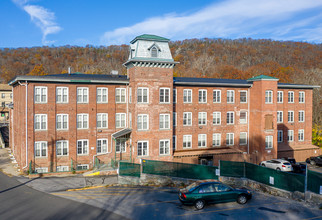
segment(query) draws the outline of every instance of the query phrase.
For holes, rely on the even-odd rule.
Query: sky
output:
[[[147,0],[137,1],[121,0],[117,1],[113,0],[0,0],[0,48],[8,48],[43,46],[61,46],[68,45],[83,46],[90,45],[99,47],[103,46],[127,44],[138,35],[145,34],[152,34],[168,38],[173,41],[196,38],[216,38],[235,39],[242,38],[265,39],[288,41],[299,41],[313,43],[322,43],[322,0],[183,0],[169,0],[155,1]]]

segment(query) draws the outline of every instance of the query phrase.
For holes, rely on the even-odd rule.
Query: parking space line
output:
[[[228,211],[240,209],[243,209],[256,207],[265,205],[280,204],[285,202],[278,202],[276,203],[271,203],[263,204],[248,206],[244,206],[232,208],[223,209],[210,211],[194,212],[187,213],[180,215],[175,215],[175,217],[180,216],[194,215],[201,214],[212,213],[217,212]]]
[[[316,216],[318,217],[307,218],[302,220],[308,220],[317,219],[321,218],[322,220],[322,216]]]
[[[141,206],[150,205],[162,203],[166,203],[170,202],[179,201],[177,198],[176,200],[164,201],[159,202],[149,203],[137,204],[133,206]]]

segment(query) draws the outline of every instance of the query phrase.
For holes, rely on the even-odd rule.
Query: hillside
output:
[[[300,83],[307,84],[322,85],[322,44],[312,44],[300,42],[242,39],[233,40],[223,39],[191,39],[189,40],[170,42],[170,46],[174,59],[180,62],[174,69],[174,76],[226,78],[245,79],[261,74],[265,74],[279,78],[281,82]],[[5,48],[0,50],[0,77],[6,82],[17,75],[38,75],[66,73],[70,65],[72,72],[79,72],[91,74],[109,74],[111,70],[118,70],[120,74],[126,74],[126,69],[121,65],[128,59],[128,45],[114,46],[105,47],[95,47],[91,46],[81,47],[72,46],[56,47],[44,47],[22,48],[13,49]],[[314,107],[313,122],[322,125],[322,89],[315,89],[314,96]]]

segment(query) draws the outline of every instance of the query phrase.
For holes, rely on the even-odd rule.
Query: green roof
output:
[[[168,42],[171,40],[169,39],[155,35],[145,34],[142,35],[138,36],[133,39],[130,43],[133,43],[137,41],[138,40],[142,40],[157,41]]]
[[[264,80],[280,80],[277,78],[265,75],[258,75],[260,76],[256,76],[249,79],[247,79],[247,81],[251,81]]]

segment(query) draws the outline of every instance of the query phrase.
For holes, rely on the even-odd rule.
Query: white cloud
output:
[[[45,44],[51,44],[55,42],[47,40],[47,35],[57,33],[63,29],[55,22],[55,14],[42,6],[26,4],[31,1],[29,0],[13,0],[14,3],[20,7],[30,15],[32,22],[34,22],[41,30],[43,35],[42,38],[42,43]]]
[[[295,30],[294,21],[295,20],[301,23],[301,19],[296,17],[299,13],[303,13],[308,10],[313,10],[322,7],[322,2],[314,0],[230,0],[226,0],[208,6],[199,11],[189,15],[168,14],[160,17],[153,17],[138,23],[131,26],[119,28],[112,31],[105,32],[101,38],[101,43],[109,45],[127,43],[136,36],[141,34],[148,33],[159,35],[175,39],[197,38],[208,37],[251,37],[255,34],[261,34],[261,31],[271,38],[275,38],[274,34],[280,33],[284,32],[282,36],[286,36]],[[313,18],[311,21],[307,21],[305,26],[319,21]],[[314,32],[314,28],[311,29],[310,35]],[[303,37],[310,37],[307,35],[303,34]],[[290,27],[286,26],[288,22]],[[280,35],[275,37],[282,37]]]

